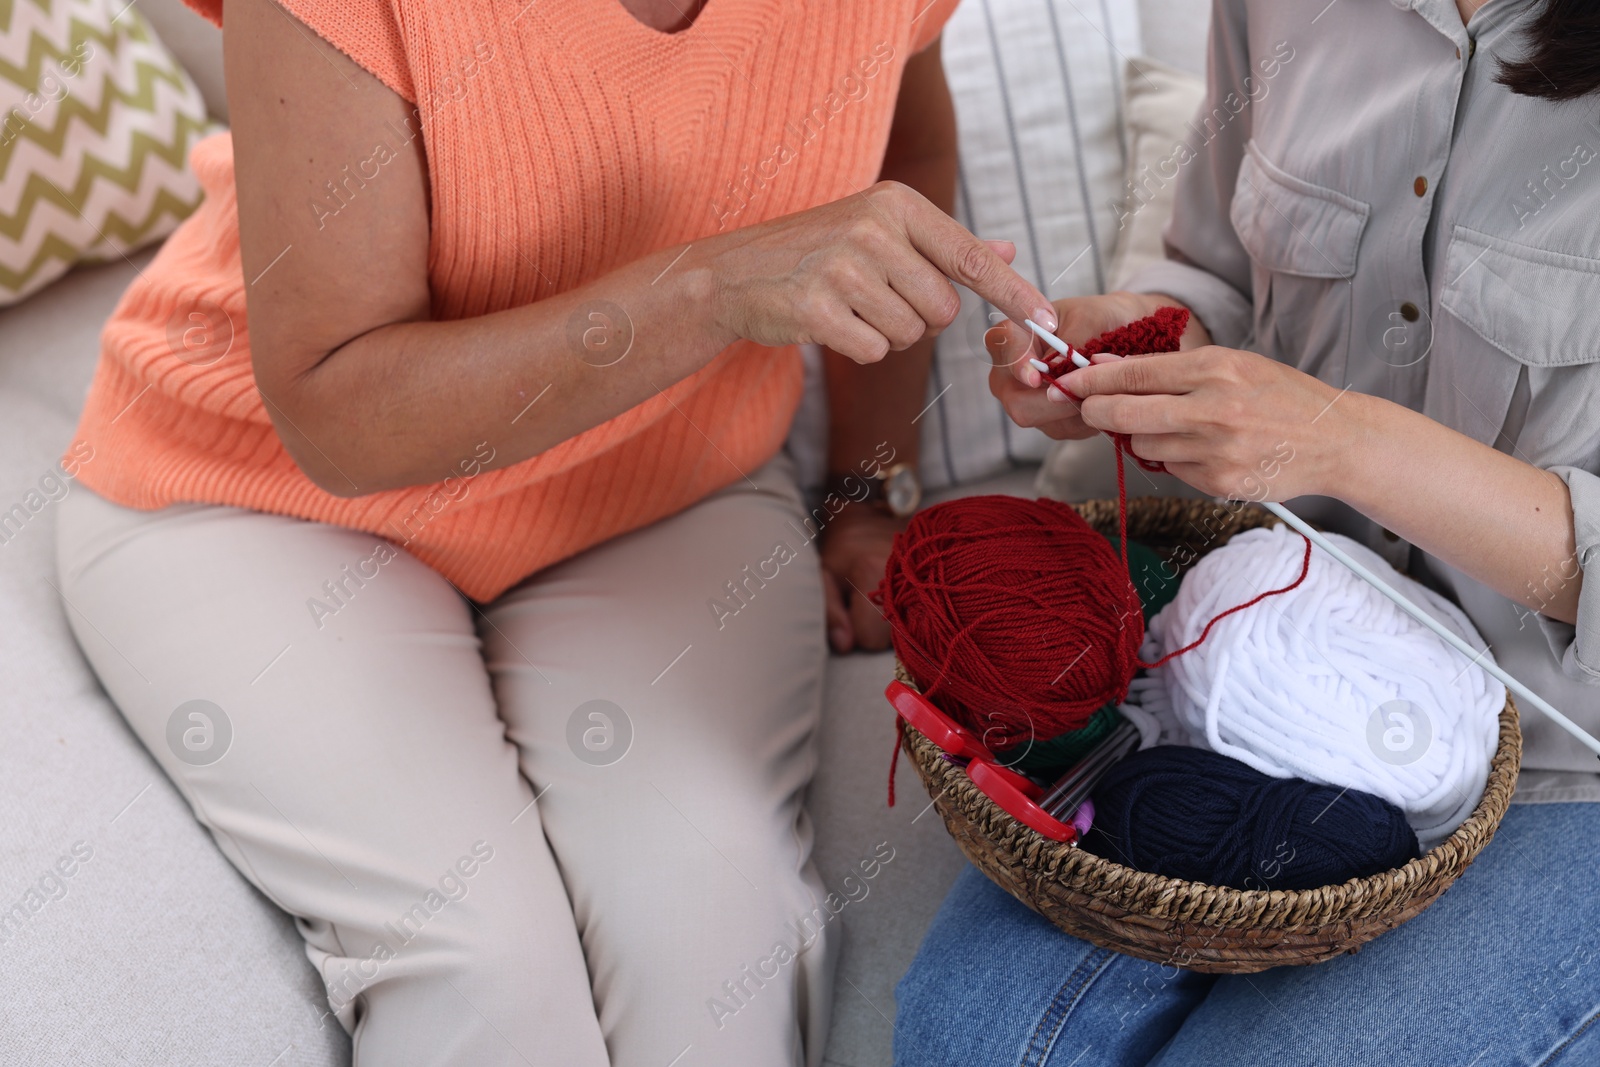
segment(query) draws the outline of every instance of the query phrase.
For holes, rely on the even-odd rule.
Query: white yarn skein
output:
[[[1140,672],[1130,681],[1128,697],[1119,707],[1119,712],[1136,726],[1141,735],[1140,749],[1163,745],[1189,745],[1188,734],[1175,717],[1165,696],[1163,683],[1148,672]],[[1154,653],[1155,647],[1146,643],[1147,651]],[[1146,661],[1153,661],[1153,656],[1145,655]]]
[[[1447,838],[1470,814],[1481,798],[1498,738],[1498,717],[1506,698],[1504,686],[1326,554],[1313,550],[1307,577],[1299,587],[1218,621],[1203,644],[1151,673],[1163,683],[1142,692],[1144,711],[1180,725],[1190,744],[1228,755],[1274,777],[1292,777],[1375,794],[1402,809],[1425,850]],[[1175,599],[1151,621],[1143,658],[1151,660],[1197,639],[1208,621],[1228,608],[1295,580],[1304,557],[1304,540],[1283,526],[1244,532],[1201,558],[1183,580]],[[1371,550],[1347,538],[1329,535],[1339,546],[1472,645],[1485,646],[1466,615],[1444,598],[1397,572]]]

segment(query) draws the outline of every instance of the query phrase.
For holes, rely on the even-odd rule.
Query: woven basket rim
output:
[[[1521,737],[1518,707],[1509,694],[1499,717],[1498,741],[1483,794],[1470,816],[1443,842],[1399,868],[1329,886],[1300,890],[1241,890],[1143,872],[1046,837],[1018,822],[973,785],[965,772],[940,758],[942,751],[906,721],[898,721],[914,765],[934,801],[946,796],[992,845],[1014,855],[1025,854],[1033,877],[1047,878],[1093,898],[1094,908],[1125,922],[1148,922],[1164,931],[1175,921],[1217,929],[1293,931],[1361,921],[1398,913],[1393,926],[1419,911],[1460,875],[1490,841],[1507,809],[1520,767]],[[1129,538],[1137,538],[1155,528],[1174,528],[1216,518],[1215,511],[1233,507],[1204,500],[1146,497],[1129,500]],[[1276,517],[1254,505],[1246,505],[1220,526],[1213,538],[1221,543],[1242,529],[1279,524]],[[1116,522],[1116,501],[1089,501],[1071,505],[1097,529]],[[915,690],[919,687],[896,656],[895,676]]]

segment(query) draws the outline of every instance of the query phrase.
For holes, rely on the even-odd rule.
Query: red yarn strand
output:
[[[894,746],[889,770],[887,794],[887,807],[894,808],[896,798],[895,793],[897,764],[902,745],[902,734],[897,714],[894,726],[895,730]]]
[[[1206,639],[1215,624],[1228,616],[1253,606],[1273,596],[1280,595],[1299,587],[1308,576],[1312,549],[1312,542],[1301,534],[1305,544],[1300,573],[1293,582],[1280,588],[1266,591],[1245,602],[1228,609],[1209,620],[1199,637],[1189,644],[1166,654],[1153,663],[1147,663],[1141,659],[1138,663],[1139,667],[1149,670],[1162,666],[1171,660],[1200,646]]]

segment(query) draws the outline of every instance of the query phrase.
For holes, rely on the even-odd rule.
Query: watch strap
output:
[[[882,474],[873,478],[855,471],[830,475],[823,487],[824,495],[831,494],[859,503],[870,503],[886,508],[886,488]]]

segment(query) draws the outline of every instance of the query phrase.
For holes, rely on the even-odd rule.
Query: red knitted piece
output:
[[[1191,314],[1187,308],[1164,306],[1151,315],[1100,335],[1079,346],[1078,350],[1087,357],[1104,352],[1123,356],[1177,351]],[[1131,457],[1145,470],[1152,473],[1165,473],[1165,466],[1159,462],[1143,460],[1132,452],[1129,434],[1109,433],[1119,451]],[[1074,369],[1070,362],[1063,361],[1052,377],[1059,378]],[[1082,405],[1082,399],[1062,388],[1075,403]]]
[[[1164,306],[1149,316],[1105,333],[1085,343],[1078,349],[1085,355],[1104,353],[1127,355],[1170,352],[1178,350],[1181,338],[1188,325],[1190,314],[1187,308]]]

